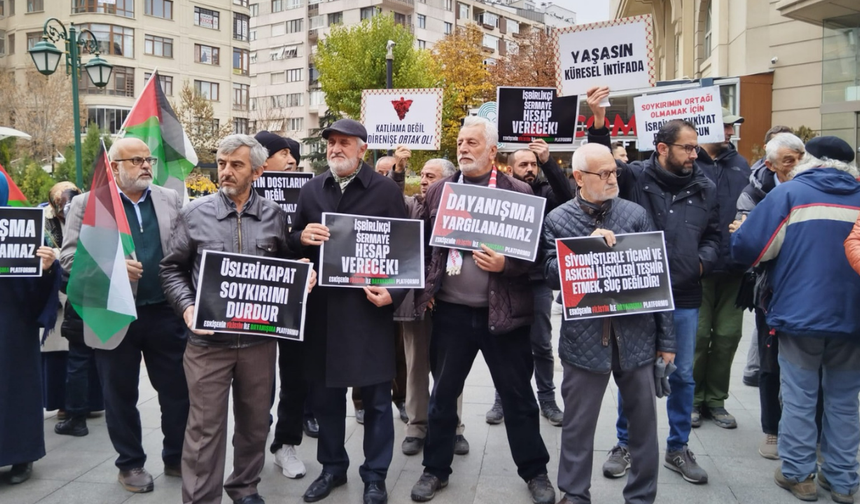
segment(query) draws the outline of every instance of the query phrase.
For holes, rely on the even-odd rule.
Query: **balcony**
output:
[[[382,0],[382,6],[394,9],[403,9],[405,5],[411,8],[414,9],[414,0]]]
[[[308,31],[308,41],[311,43],[315,43],[318,41],[319,37],[318,30],[316,29],[311,29],[309,30]]]

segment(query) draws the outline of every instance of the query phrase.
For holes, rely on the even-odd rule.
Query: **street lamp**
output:
[[[85,70],[88,77],[94,85],[101,88],[107,86],[113,67],[105,60],[99,57],[99,48],[98,41],[92,32],[85,29],[78,32],[72,22],[68,30],[62,22],[55,18],[50,18],[44,23],[42,40],[37,43],[29,51],[37,70],[42,74],[47,76],[53,74],[56,70],[62,55],[66,55],[65,66],[67,75],[72,75],[72,96],[73,106],[76,173],[76,185],[83,190],[79,95],[79,82],[81,65]],[[96,56],[83,66],[80,55],[85,49]],[[65,40],[65,53],[57,48],[51,41],[56,42]],[[55,22],[59,27],[51,26],[51,22]]]

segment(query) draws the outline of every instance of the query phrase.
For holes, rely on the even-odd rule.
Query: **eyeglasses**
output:
[[[696,145],[680,144],[670,143],[666,144],[668,145],[682,147],[684,150],[686,154],[690,154],[699,147]]]
[[[593,172],[582,170],[579,172],[597,176],[604,181],[608,180],[611,176],[615,176],[617,179],[618,171],[616,170],[609,170],[598,172]]]
[[[158,158],[152,157],[142,157],[136,156],[132,158],[122,159],[117,159],[112,161],[118,162],[129,161],[135,166],[141,166],[145,160],[150,166],[154,166],[158,163]]]

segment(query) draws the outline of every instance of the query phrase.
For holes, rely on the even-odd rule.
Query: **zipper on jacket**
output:
[[[605,317],[603,321],[603,325],[602,344],[605,347],[609,346],[611,330],[611,321],[609,317]]]
[[[238,253],[242,254],[243,252],[242,240],[241,219],[241,213],[237,213],[238,242],[238,249],[239,247]],[[236,337],[236,348],[242,348],[241,341],[241,335],[237,334]]]

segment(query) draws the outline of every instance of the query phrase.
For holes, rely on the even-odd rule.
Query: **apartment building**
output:
[[[170,0],[115,0],[108,2],[97,0],[0,0],[0,71],[14,71],[19,82],[35,67],[27,51],[42,38],[44,22],[54,16],[68,26],[90,30],[99,42],[102,57],[114,66],[109,84],[104,88],[95,88],[84,73],[79,80],[80,94],[87,108],[89,121],[113,133],[117,132],[154,69],[158,69],[162,88],[169,99],[176,100],[186,80],[211,101],[219,124],[233,123],[236,130],[247,129],[250,86],[250,13],[247,0],[174,1]],[[83,53],[82,60],[85,64],[92,56]],[[53,43],[61,50],[64,46],[61,41]]]
[[[553,23],[572,24],[576,14],[561,9],[560,13],[546,14],[528,7],[471,0],[334,0],[325,2],[318,0],[264,0],[250,6],[251,18],[251,94],[250,131],[267,130],[299,139],[309,136],[308,132],[318,126],[320,116],[326,113],[325,97],[319,86],[318,75],[313,62],[318,41],[324,38],[334,25],[352,25],[380,14],[393,14],[395,20],[414,33],[416,48],[427,49],[460,26],[471,23],[476,24],[484,33],[482,48],[486,55],[485,64],[494,64],[498,59],[514,55],[531,29],[546,29],[545,19],[551,17]]]

